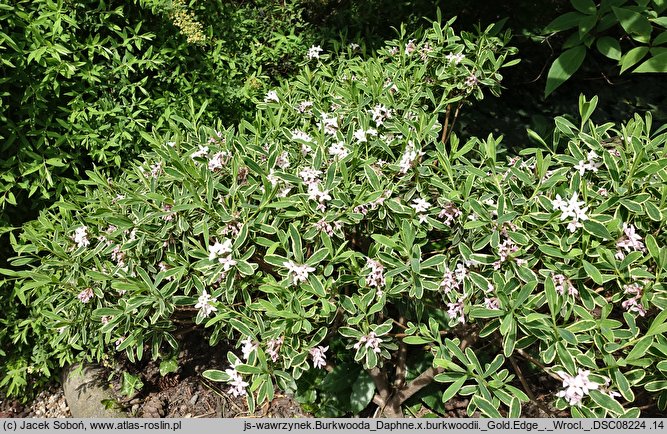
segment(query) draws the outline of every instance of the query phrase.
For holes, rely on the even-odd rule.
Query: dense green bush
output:
[[[301,61],[310,40],[304,41],[302,34],[309,34],[297,3],[282,4],[276,0],[259,0],[247,3],[200,2],[195,10],[181,2],[161,1],[128,2],[25,0],[0,4],[0,74],[0,222],[17,225],[31,216],[29,212],[57,199],[61,193],[74,191],[85,170],[93,166],[117,168],[148,146],[142,134],[180,124],[196,128],[202,123],[212,125],[219,120],[231,124],[246,116],[251,99],[281,77],[292,73],[294,62]]]
[[[595,46],[595,51],[610,59],[617,61],[621,73],[627,70],[637,73],[667,73],[667,4],[662,0],[602,0],[599,4],[591,0],[570,0],[573,9],[557,17],[545,28],[545,32],[552,33],[576,29],[562,44],[563,51],[552,64],[547,75],[545,95],[549,94],[566,81],[580,68],[590,50]]]
[[[147,156],[147,162],[117,181],[109,179],[97,172],[89,172],[91,187],[86,196],[56,203],[54,208],[26,226],[19,240],[12,239],[20,256],[11,263],[15,266],[35,265],[29,271],[8,273],[17,278],[16,295],[31,313],[28,321],[10,328],[11,339],[29,332],[56,367],[83,355],[99,360],[117,341],[132,359],[141,358],[147,343],[154,357],[178,344],[172,335],[178,324],[195,316],[198,295],[206,307],[206,292],[220,298],[222,292],[231,306],[262,293],[265,281],[281,275],[262,259],[267,249],[275,252],[288,229],[292,237],[301,227],[306,241],[340,245],[340,241],[328,227],[334,225],[339,236],[361,230],[362,216],[352,209],[378,197],[366,182],[379,166],[372,168],[365,159],[371,155],[392,161],[408,139],[415,147],[407,150],[402,170],[408,173],[410,162],[417,159],[420,142],[432,142],[445,133],[438,118],[471,97],[481,98],[483,86],[499,92],[499,68],[507,63],[506,35],[502,40],[487,34],[455,36],[450,26],[436,26],[423,37],[392,42],[377,59],[366,61],[354,56],[354,46],[330,55],[313,46],[307,53],[310,61],[296,82],[268,92],[254,123],[242,123],[237,134],[229,130],[203,137],[177,136],[158,139],[156,153]],[[335,157],[328,181],[339,192],[332,201],[348,228],[323,220],[326,194],[319,191],[320,210],[305,213],[304,193],[287,196],[289,188],[281,184],[288,181],[296,193],[301,181],[292,171],[311,163],[317,167]],[[241,256],[210,262],[209,245],[224,250],[223,236],[234,237]],[[226,322],[217,320],[211,336],[212,342],[236,337]],[[329,320],[328,303],[312,324],[303,327],[309,333]],[[351,249],[330,264],[340,262],[341,272],[357,254]],[[22,363],[42,372],[49,368],[29,360]],[[315,224],[330,233],[321,242]],[[340,175],[359,185],[346,188]],[[220,284],[221,273],[227,273],[227,284]],[[317,134],[309,129],[319,123],[322,128]],[[303,262],[301,249],[293,260]],[[322,248],[320,261],[329,256]],[[39,333],[51,329],[62,333]],[[261,264],[263,273],[253,273]],[[239,305],[240,313],[250,308]],[[336,61],[321,63],[332,56]],[[281,183],[279,192],[272,186]]]

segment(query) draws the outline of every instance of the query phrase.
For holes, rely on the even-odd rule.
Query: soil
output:
[[[179,371],[161,376],[158,362],[147,360],[133,364],[124,357],[119,357],[114,366],[106,369],[101,381],[111,379],[111,387],[117,397],[115,404],[128,413],[129,417],[165,418],[200,418],[275,417],[280,418],[309,417],[291,397],[277,392],[273,401],[258,408],[251,415],[243,397],[235,397],[227,392],[228,388],[224,383],[216,383],[203,378],[202,373],[208,369],[226,369],[228,364],[226,357],[228,348],[223,345],[211,348],[204,337],[194,332],[184,340],[186,346],[180,353],[178,359]],[[52,384],[37,395],[32,402],[21,404],[18,400],[7,399],[0,394],[0,418],[51,418],[72,417],[64,397],[63,390],[59,384]],[[123,371],[139,377],[144,385],[136,395],[128,398],[120,395]]]

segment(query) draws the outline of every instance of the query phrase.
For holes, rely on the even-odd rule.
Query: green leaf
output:
[[[615,38],[609,36],[605,36],[600,38],[596,42],[596,46],[599,52],[605,56],[614,60],[620,60],[622,53],[619,41]]]
[[[361,371],[357,379],[352,386],[352,392],[350,396],[350,405],[354,414],[358,414],[368,406],[372,399],[375,393],[375,384],[371,376],[365,371]]]
[[[461,375],[461,377],[456,380],[449,386],[447,388],[443,393],[441,398],[443,402],[447,402],[457,394],[467,379],[467,375]]]
[[[650,40],[650,35],[652,31],[652,27],[651,24],[647,18],[637,12],[624,8],[612,7],[613,12],[626,32],[637,41],[644,43],[648,43]]]
[[[570,29],[578,26],[579,22],[587,16],[577,12],[569,12],[559,16],[552,21],[545,27],[544,32],[558,32]]]
[[[160,369],[160,375],[164,377],[167,374],[176,372],[178,369],[178,362],[174,359],[171,359],[167,360],[163,360],[160,364],[159,371]]]
[[[583,267],[586,272],[588,276],[592,278],[594,282],[600,285],[603,283],[603,278],[599,270],[593,265],[589,262],[585,260],[582,260]]]
[[[633,72],[636,73],[663,73],[667,72],[667,52],[662,52],[662,53],[655,55],[644,62],[636,68]]]
[[[128,397],[132,396],[143,387],[143,383],[138,376],[131,375],[127,372],[123,372],[123,379],[121,388],[120,393]]]
[[[636,47],[632,49],[623,55],[620,61],[621,68],[620,72],[622,73],[640,61],[649,52],[649,48],[644,46]]]
[[[614,239],[610,233],[605,226],[598,222],[593,220],[588,220],[584,221],[584,229],[588,232],[600,238],[609,240]]]
[[[545,97],[552,93],[557,88],[570,78],[580,67],[586,55],[586,46],[580,45],[569,49],[562,53],[554,62],[551,66],[547,75],[547,78],[545,90]]]
[[[593,400],[593,401],[613,414],[619,415],[625,413],[625,409],[615,400],[608,395],[597,390],[590,390],[589,394]]]
[[[595,4],[593,0],[571,0],[572,6],[578,11],[584,14],[590,15],[596,13],[597,9]]]
[[[479,409],[482,414],[488,417],[493,418],[502,418],[502,416],[496,407],[489,401],[485,399],[478,395],[475,395],[472,399],[473,404]]]
[[[223,371],[213,369],[211,370],[207,370],[202,373],[203,377],[212,381],[217,382],[221,382],[229,380],[229,376]]]

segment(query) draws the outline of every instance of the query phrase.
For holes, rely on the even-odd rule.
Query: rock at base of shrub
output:
[[[86,365],[81,369],[77,364],[66,369],[63,373],[63,386],[65,398],[69,407],[72,417],[77,418],[119,418],[126,417],[126,414],[117,409],[105,407],[104,402],[108,400],[114,400],[113,394],[106,383],[101,378],[101,368],[94,365]]]

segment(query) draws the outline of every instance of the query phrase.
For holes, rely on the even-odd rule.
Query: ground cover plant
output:
[[[553,379],[553,405],[576,416],[637,416],[648,402],[663,410],[667,404],[664,273],[667,268],[665,241],[665,126],[653,126],[651,115],[637,116],[620,126],[590,122],[598,98],[580,98],[578,119],[557,117],[553,137],[532,136],[538,145],[509,159],[499,151],[503,137],[459,139],[450,127],[467,100],[482,98],[484,89],[498,93],[502,67],[513,64],[507,35],[494,26],[475,32],[454,33],[451,20],[409,37],[404,33],[366,60],[355,55],[355,44],[329,52],[315,45],[302,54],[308,59],[297,78],[269,91],[257,105],[256,117],[232,129],[180,128],[167,135],[153,134],[153,149],[121,179],[109,179],[96,170],[88,171],[87,194],[60,201],[11,240],[18,255],[12,264],[30,267],[25,271],[3,271],[16,281],[14,294],[32,311],[30,321],[9,331],[19,336],[30,329],[59,331],[43,334],[37,349],[44,359],[64,364],[83,358],[99,361],[115,350],[134,360],[152,356],[168,363],[179,346],[175,331],[192,325],[208,332],[211,345],[224,340],[237,347],[227,355],[229,364],[204,376],[228,384],[230,394],[246,397],[250,408],[272,399],[277,389],[290,391],[317,416],[360,414],[374,404],[378,415],[401,416],[415,398],[437,415],[451,397],[469,396],[468,415],[518,416],[534,395],[519,366],[545,373]],[[31,369],[49,368],[33,362]]]

